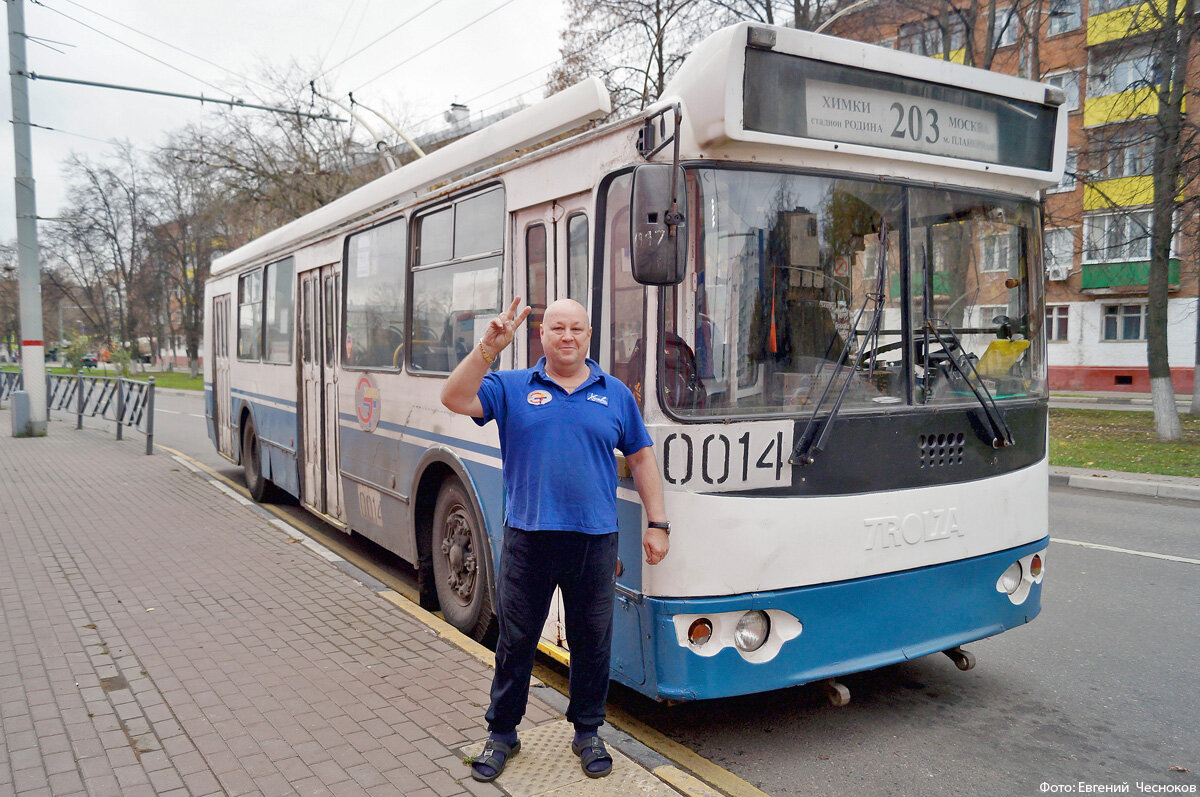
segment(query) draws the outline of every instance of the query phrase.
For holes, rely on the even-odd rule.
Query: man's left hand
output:
[[[664,559],[669,549],[669,536],[665,530],[653,528],[647,528],[643,535],[643,547],[648,565],[656,565]]]

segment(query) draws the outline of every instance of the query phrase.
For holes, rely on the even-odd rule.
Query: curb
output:
[[[1052,473],[1049,477],[1050,487],[1063,487],[1111,492],[1168,499],[1196,501],[1200,501],[1200,485],[1165,483],[1149,481],[1144,479],[1126,478],[1093,474]]]

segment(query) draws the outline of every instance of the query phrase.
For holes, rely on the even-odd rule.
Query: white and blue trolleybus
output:
[[[210,433],[220,453],[243,466],[255,499],[283,490],[329,523],[372,540],[416,566],[423,600],[463,631],[483,639],[494,626],[494,590],[504,521],[497,432],[441,407],[442,381],[512,298],[521,295],[534,311],[497,366],[522,369],[540,359],[538,324],[549,301],[568,296],[588,307],[593,328],[591,358],[633,390],[655,442],[673,528],[670,556],[652,568],[640,556],[643,510],[618,454],[621,534],[612,678],[649,696],[674,700],[705,699],[825,680],[836,703],[848,696],[835,677],[944,651],[964,670],[974,662],[960,646],[1028,622],[1039,613],[1048,527],[1047,395],[1040,190],[1059,182],[1065,161],[1066,113],[1055,87],[896,51],[789,29],[742,23],[711,35],[689,55],[660,102],[629,118],[596,126],[611,110],[604,86],[593,78],[413,162],[216,260],[207,288],[204,368]],[[567,655],[557,603],[544,629],[545,646]]]

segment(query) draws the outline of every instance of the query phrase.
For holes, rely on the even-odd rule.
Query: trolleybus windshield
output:
[[[969,404],[978,400],[959,372],[946,363],[946,346],[963,349],[990,392],[1001,401],[1046,395],[1044,352],[1038,342],[1042,320],[1040,220],[1034,204],[994,196],[840,178],[726,169],[693,169],[688,174],[695,252],[690,279],[668,293],[659,387],[664,405],[682,417],[799,414],[811,409],[831,379],[837,392],[850,379],[842,412],[876,410],[908,404]],[[851,361],[867,345],[862,362],[874,365],[854,370],[838,363],[845,349]],[[941,324],[947,345],[924,333],[930,318]],[[878,303],[866,302],[867,294],[882,283],[884,295]],[[874,312],[879,312],[878,335],[867,342]],[[879,236],[885,219],[889,234]]]

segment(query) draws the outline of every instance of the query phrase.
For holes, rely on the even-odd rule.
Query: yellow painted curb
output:
[[[719,793],[711,789],[700,780],[674,766],[668,765],[663,765],[652,770],[653,774],[676,789],[691,797],[722,797]]]

